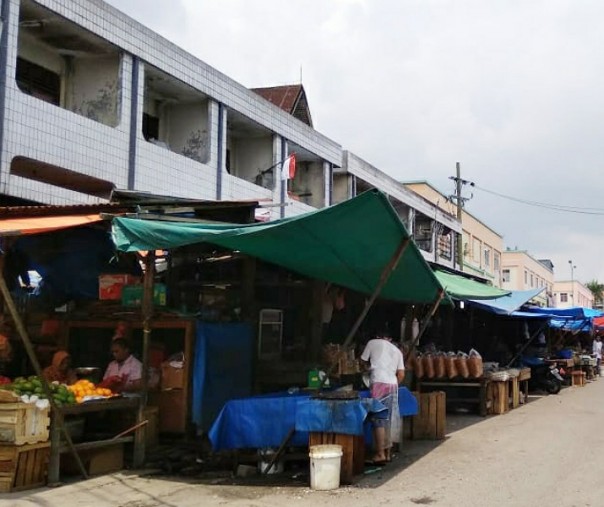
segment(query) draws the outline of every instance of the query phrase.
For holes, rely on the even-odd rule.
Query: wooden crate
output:
[[[586,372],[576,370],[572,372],[572,386],[582,387],[586,385]]]
[[[491,401],[489,413],[491,414],[498,415],[503,414],[509,411],[509,381],[491,381],[488,387],[488,399]]]
[[[412,418],[412,422],[411,435],[413,439],[417,439],[440,440],[445,438],[446,430],[446,393],[442,391],[435,391],[428,393],[414,394],[418,400],[419,408],[418,414]]]
[[[0,403],[0,444],[7,444],[20,445],[44,442],[49,439],[50,413],[50,408],[40,409],[33,404],[19,403]]]
[[[0,446],[0,492],[10,492],[30,489],[43,486],[46,484],[48,470],[48,463],[50,451],[50,442],[19,446],[9,445]]]
[[[311,432],[309,436],[309,446],[330,444],[341,445],[343,454],[341,459],[340,476],[340,482],[343,484],[351,484],[355,475],[361,474],[364,469],[364,463],[365,449],[364,436],[330,433]]]

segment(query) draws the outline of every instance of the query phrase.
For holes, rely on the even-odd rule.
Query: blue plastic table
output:
[[[291,394],[284,392],[233,400],[226,403],[209,431],[209,438],[215,451],[233,449],[278,447],[292,428],[297,428],[290,441],[291,446],[307,446],[309,431],[345,433],[359,435],[364,433],[363,425],[368,412],[379,412],[380,408],[374,400],[353,400],[335,403],[323,400],[311,400],[311,394],[307,392],[298,392]],[[418,411],[416,398],[404,387],[399,387],[399,411],[402,416],[416,415]],[[360,393],[362,398],[369,398],[369,393],[365,391]]]

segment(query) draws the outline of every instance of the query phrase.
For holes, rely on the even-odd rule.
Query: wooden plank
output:
[[[446,393],[441,391],[442,392],[438,392],[437,403],[437,408],[436,433],[435,435],[436,439],[444,439],[446,434]]]
[[[13,482],[13,487],[20,487],[27,483],[27,475],[29,472],[30,464],[29,466],[30,459],[29,459],[34,451],[25,452],[20,452],[17,461],[17,467],[14,481]]]
[[[511,380],[512,394],[511,392],[512,405],[512,409],[513,409],[517,408],[520,404],[520,392],[519,381],[517,377]]]
[[[122,438],[113,439],[109,439],[94,441],[80,443],[74,445],[77,451],[82,451],[96,449],[113,446],[113,445],[133,442],[134,438],[131,436],[120,437]],[[61,446],[60,453],[70,452],[69,446]]]
[[[341,459],[340,472],[340,482],[343,484],[351,484],[354,476],[354,444],[353,435],[335,434],[334,443],[341,446],[343,454]]]
[[[428,439],[435,439],[436,437],[437,406],[438,392],[430,393],[428,403],[428,418],[426,431]]]

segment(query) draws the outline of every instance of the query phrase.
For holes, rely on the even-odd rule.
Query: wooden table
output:
[[[419,393],[441,390],[447,393],[446,400],[447,404],[462,403],[470,403],[478,405],[478,413],[483,417],[487,415],[487,390],[490,380],[485,378],[471,379],[456,378],[452,379],[417,379],[417,389]],[[456,397],[450,396],[449,391],[458,388],[470,389],[477,392],[474,396],[462,397]]]
[[[108,411],[116,411],[121,410],[138,411],[140,397],[129,397],[87,402],[75,405],[69,405],[52,412],[50,432],[50,454],[48,476],[49,485],[58,484],[60,477],[60,455],[71,452],[68,445],[62,441],[61,423],[67,415],[80,415]],[[144,430],[142,426],[134,432],[135,436],[127,436],[115,439],[109,439],[90,441],[74,444],[76,451],[91,450],[134,441],[136,446],[143,442],[143,438],[138,438]]]

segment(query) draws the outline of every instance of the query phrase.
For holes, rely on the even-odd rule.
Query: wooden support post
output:
[[[390,277],[392,273],[396,268],[410,242],[410,238],[405,238],[399,245],[393,254],[390,260],[382,272],[379,280],[373,292],[370,297],[365,303],[364,308],[353,325],[346,338],[341,348],[344,352],[348,348],[360,326]],[[327,374],[322,381],[322,385],[326,382],[330,374],[336,369],[339,362],[334,362]]]
[[[310,319],[310,340],[308,350],[308,359],[312,361],[318,361],[320,358],[321,348],[323,337],[323,303],[324,293],[326,289],[326,283],[316,280],[312,282],[311,289],[312,299],[310,303],[311,312]]]
[[[137,425],[141,424],[145,419],[145,409],[147,404],[148,390],[149,349],[151,330],[151,321],[153,314],[154,281],[155,271],[155,251],[149,250],[145,259],[145,269],[143,285],[143,299],[142,303],[143,331],[142,370],[140,403],[138,408],[136,421]],[[146,430],[145,425],[140,425],[135,433],[134,442],[134,450],[133,463],[134,467],[140,467],[144,464],[145,458],[145,438]]]
[[[87,479],[88,475],[78,454],[74,446],[70,435],[64,426],[62,417],[61,410],[56,404],[47,381],[43,376],[42,370],[23,322],[8,288],[4,276],[0,272],[0,291],[18,332],[36,374],[40,378],[43,391],[50,403],[53,418],[56,419],[56,423],[62,432],[83,477]],[[51,454],[58,449],[59,441],[51,442]],[[58,470],[49,471],[49,475],[51,473],[58,475]]]

